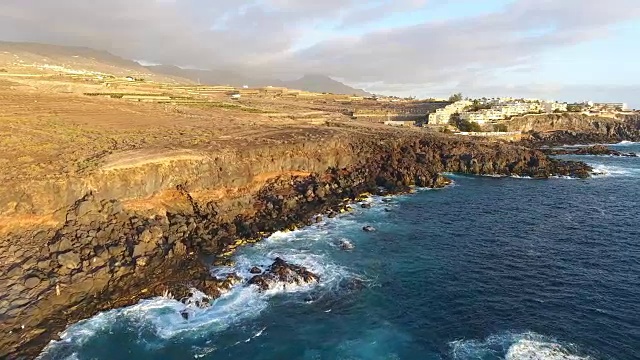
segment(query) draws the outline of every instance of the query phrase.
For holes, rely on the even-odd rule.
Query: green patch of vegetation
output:
[[[252,113],[259,113],[263,114],[268,113],[273,113],[271,111],[255,108],[244,106],[237,104],[228,103],[210,102],[205,102],[201,103],[195,103],[183,104],[190,107],[205,108],[220,108],[224,109],[237,110]]]
[[[489,103],[481,103],[479,100],[475,99],[472,105],[465,108],[465,111],[474,112],[481,111],[479,110],[491,109],[493,105]]]
[[[482,130],[481,126],[476,122],[471,122],[467,120],[460,118],[460,114],[455,114],[450,118],[449,124],[457,127],[460,131],[465,132],[481,132]]]
[[[173,100],[193,100],[194,98],[190,96],[176,96],[166,95],[168,96]]]
[[[506,124],[495,124],[493,127],[494,131],[497,132],[508,132],[508,128]]]
[[[455,102],[463,100],[463,96],[462,93],[454,93],[456,94],[452,94],[449,98],[449,102]]]
[[[191,99],[191,97],[178,96],[174,97],[167,93],[154,94],[146,93],[113,93],[97,92],[92,93],[84,93],[85,96],[107,96],[113,98],[122,98],[125,96],[135,96],[142,97],[149,96],[147,97],[163,96],[170,97],[173,99]]]

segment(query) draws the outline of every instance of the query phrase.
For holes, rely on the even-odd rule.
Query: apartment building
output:
[[[593,103],[593,109],[601,111],[624,111],[628,110],[628,107],[626,103]]]
[[[551,102],[543,102],[539,105],[541,105],[541,111],[542,111],[546,113],[550,113],[558,111],[566,112],[569,106],[565,103]]]
[[[495,109],[487,109],[474,112],[464,112],[460,114],[461,119],[466,120],[471,122],[475,122],[481,125],[498,121],[506,118],[505,114],[502,109]]]
[[[464,109],[474,104],[470,101],[465,100],[461,100],[453,103],[443,108],[437,110],[429,115],[428,123],[431,125],[444,125],[448,123],[452,115],[456,113],[462,113]]]

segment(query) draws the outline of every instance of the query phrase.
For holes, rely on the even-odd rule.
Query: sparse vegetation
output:
[[[495,124],[493,127],[494,131],[497,132],[508,132],[508,128],[506,124]]]
[[[452,94],[449,98],[450,103],[451,102],[455,102],[463,100],[463,96],[462,93],[454,93],[456,94]]]
[[[85,96],[107,96],[113,98],[121,98],[125,96],[168,96],[168,94],[153,94],[131,93],[109,93],[99,92],[95,92],[93,93],[84,93]]]
[[[227,103],[213,102],[202,102],[200,103],[193,103],[183,104],[191,107],[202,108],[217,108],[238,110],[251,113],[272,113],[272,111],[255,108],[245,106],[238,104]]]
[[[450,118],[449,124],[454,126],[461,131],[466,132],[478,132],[482,131],[481,126],[476,122],[471,122],[467,120],[460,118],[460,115],[456,113],[456,114],[452,115],[451,120]]]
[[[567,106],[567,111],[570,112],[579,112],[583,111],[585,107],[583,105],[577,104],[572,104]]]
[[[473,104],[465,109],[465,111],[474,112],[475,112],[486,109],[491,109],[493,105],[488,103],[481,103],[479,100],[475,99],[474,101],[473,99]]]

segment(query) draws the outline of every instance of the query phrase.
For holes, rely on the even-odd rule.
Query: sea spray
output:
[[[519,333],[512,333],[508,332],[503,334],[493,335],[483,340],[460,340],[452,341],[449,345],[451,349],[451,357],[455,360],[490,359],[521,360],[587,360],[592,358],[585,355],[579,355],[579,350],[576,345],[569,343],[563,343],[553,338],[531,332]]]

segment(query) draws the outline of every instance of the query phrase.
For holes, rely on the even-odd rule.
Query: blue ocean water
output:
[[[241,249],[236,255],[237,267],[213,269],[220,273],[235,271],[247,279],[250,266],[268,266],[276,256],[307,267],[321,276],[320,285],[260,294],[250,287],[239,285],[207,310],[191,309],[193,316],[185,321],[178,312],[186,306],[174,300],[162,298],[147,300],[131,307],[109,311],[71,326],[40,355],[44,359],[511,359],[640,359],[640,158],[574,157],[592,164],[601,175],[586,180],[564,179],[537,180],[506,178],[452,176],[456,184],[442,190],[418,190],[415,194],[371,199],[372,209],[356,208],[354,212],[296,232],[279,233],[254,246]],[[613,146],[620,151],[640,153],[639,143]],[[352,251],[343,251],[336,244],[345,239],[356,245]],[[378,230],[367,234],[360,229],[369,224]],[[364,286],[351,286],[357,278]]]

